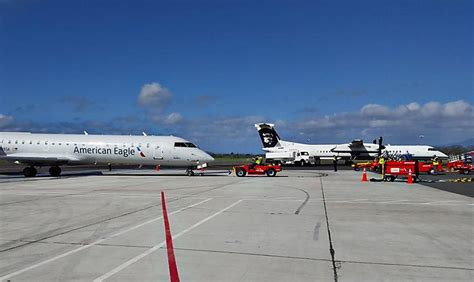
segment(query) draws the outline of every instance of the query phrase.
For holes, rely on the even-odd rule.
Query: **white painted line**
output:
[[[99,282],[104,280],[110,277],[126,268],[131,265],[137,262],[148,255],[164,246],[166,243],[166,241],[163,241],[139,255],[129,260],[94,280],[94,282]],[[204,219],[182,231],[172,237],[173,240],[178,238],[186,233],[208,221],[243,201],[244,200],[238,200],[238,201],[223,209]]]
[[[391,204],[395,203],[408,202],[413,201],[411,200],[395,200],[391,201],[377,202],[380,204]]]
[[[147,221],[140,224],[136,225],[100,239],[89,244],[87,244],[62,254],[51,258],[30,266],[17,271],[6,275],[0,278],[0,282],[6,280],[12,277],[36,268],[65,257],[88,248],[101,243],[111,238],[119,236],[136,229],[156,221],[162,218],[162,216],[160,216]],[[210,198],[199,202],[185,207],[175,211],[169,214],[175,214],[187,209],[191,208],[211,200],[213,198]]]
[[[452,200],[446,200],[444,201],[439,201],[429,202],[423,203],[424,205],[439,204],[447,203],[452,202],[458,202],[460,201]]]
[[[248,201],[262,201],[279,202],[301,202],[305,200],[303,199],[260,199],[250,198],[246,198],[241,200]]]

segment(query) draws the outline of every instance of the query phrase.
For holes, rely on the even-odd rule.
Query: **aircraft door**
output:
[[[156,145],[154,149],[154,153],[153,158],[156,160],[162,160],[164,157],[163,150],[162,146],[158,145]]]

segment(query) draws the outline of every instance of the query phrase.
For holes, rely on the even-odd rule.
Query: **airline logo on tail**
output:
[[[280,138],[276,131],[274,129],[274,124],[259,123],[254,125],[257,129],[261,139],[264,148],[269,148],[277,146],[279,142]]]

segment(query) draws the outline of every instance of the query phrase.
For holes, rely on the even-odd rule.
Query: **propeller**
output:
[[[382,153],[382,150],[386,148],[385,147],[383,144],[383,138],[381,135],[378,140],[378,155],[379,157]],[[376,140],[374,140],[374,144],[376,144]]]

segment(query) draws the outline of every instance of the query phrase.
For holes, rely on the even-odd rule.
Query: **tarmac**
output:
[[[183,281],[457,281],[474,281],[474,248],[473,201],[471,197],[418,184],[409,185],[402,181],[390,182],[361,182],[361,173],[349,170],[339,171],[285,170],[276,177],[256,176],[239,178],[224,171],[211,171],[208,176],[187,177],[182,170],[122,170],[103,172],[85,170],[65,173],[61,178],[42,176],[28,179],[13,175],[0,175],[0,281],[170,281],[160,192],[165,194],[179,278]],[[381,176],[368,173],[369,178]]]

